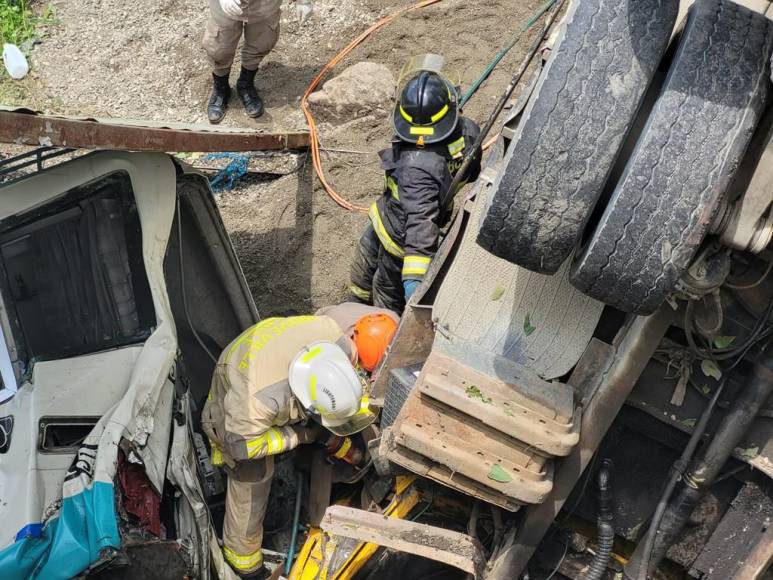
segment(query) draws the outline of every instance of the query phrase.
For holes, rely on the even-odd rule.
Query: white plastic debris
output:
[[[3,59],[4,65],[10,76],[14,79],[19,80],[24,78],[29,73],[29,65],[26,58],[19,48],[13,44],[5,43],[3,49]]]

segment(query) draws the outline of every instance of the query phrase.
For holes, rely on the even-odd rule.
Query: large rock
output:
[[[385,65],[366,61],[357,63],[349,67],[336,77],[327,81],[322,88],[309,96],[309,101],[313,106],[315,113],[330,120],[346,121],[372,113],[384,113],[391,110],[394,96],[396,81],[390,70]]]

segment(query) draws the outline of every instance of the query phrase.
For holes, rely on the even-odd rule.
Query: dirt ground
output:
[[[0,91],[9,105],[27,105],[48,112],[84,116],[164,120],[203,123],[211,76],[199,44],[207,11],[206,0],[54,0],[58,25],[51,28],[31,56],[32,73],[19,90]],[[261,313],[265,315],[289,311],[308,312],[346,297],[349,261],[366,216],[341,209],[325,194],[303,155],[283,159],[280,166],[301,169],[273,181],[249,175],[234,190],[220,194],[217,199]],[[364,60],[385,64],[397,76],[402,65],[412,54],[440,52],[460,74],[463,89],[469,86],[540,2],[446,0],[401,18],[379,31],[356,50],[336,70]],[[368,25],[409,2],[377,0],[315,0],[315,13],[305,27],[296,23],[292,2],[283,7],[280,41],[262,64],[257,84],[266,100],[267,114],[256,122],[248,119],[234,102],[223,124],[231,126],[256,126],[269,130],[306,129],[299,107],[300,96],[324,63]],[[326,153],[326,170],[336,189],[348,199],[365,206],[379,193],[384,180],[375,153],[391,139],[387,113],[375,111],[336,125],[320,124],[322,146],[361,153]],[[465,113],[482,123],[525,52],[529,39],[523,38],[469,104]],[[275,161],[254,163],[257,168],[277,165]]]

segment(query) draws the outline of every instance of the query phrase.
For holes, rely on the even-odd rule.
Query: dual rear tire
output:
[[[506,156],[506,166],[480,227],[478,242],[492,253],[534,271],[553,274],[575,249],[570,278],[573,284],[588,295],[627,312],[651,314],[672,291],[703,243],[712,220],[743,157],[769,99],[773,25],[767,18],[729,0],[699,0],[692,8],[662,88],[628,159],[618,160],[644,96],[667,47],[679,3],[669,0],[577,0],[571,9],[558,42]],[[609,179],[616,162],[625,164],[616,183]],[[589,224],[595,209],[600,218]]]

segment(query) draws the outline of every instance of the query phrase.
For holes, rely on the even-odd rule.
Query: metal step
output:
[[[428,358],[414,388],[405,402],[394,424],[385,431],[379,452],[391,462],[464,493],[515,512],[521,505],[541,503],[552,488],[553,469],[551,457],[568,454],[578,441],[579,411],[574,411],[572,388],[560,383],[547,383],[527,371],[508,375],[521,381],[511,383],[467,365],[443,352],[433,351]],[[540,389],[547,391],[541,398],[531,396]]]
[[[466,366],[451,358],[433,352],[428,361],[427,371],[418,385],[420,393],[473,417],[488,426],[550,456],[567,456],[580,438],[576,427],[579,423],[579,410],[567,412],[560,407],[551,407],[524,394],[525,389],[518,387],[528,383],[532,391],[540,387],[544,392],[557,391],[555,398],[568,398],[570,409],[573,396],[571,388],[561,383],[549,383],[536,376],[530,376],[525,373],[514,375],[510,381],[495,378]]]

